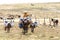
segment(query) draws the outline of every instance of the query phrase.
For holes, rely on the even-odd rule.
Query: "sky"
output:
[[[0,4],[13,4],[24,3],[43,3],[54,2],[60,2],[60,0],[0,0]]]

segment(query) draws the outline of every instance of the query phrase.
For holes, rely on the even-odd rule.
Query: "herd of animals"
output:
[[[34,33],[34,30],[37,26],[38,28],[38,22],[37,21],[33,22],[31,17],[33,16],[31,15],[29,15],[26,11],[23,16],[24,17],[18,16],[19,19],[19,23],[18,24],[20,29],[23,29],[22,33],[25,35],[27,33],[28,33],[29,28],[31,28],[31,32]],[[9,33],[10,31],[10,27],[11,29],[13,25],[14,27],[14,20],[12,19],[9,20],[11,21],[7,21],[7,19],[4,19],[4,21],[5,29],[3,29]],[[56,24],[57,26],[59,21],[57,20],[59,19],[55,19],[51,18],[52,23],[53,21],[53,24],[54,28]]]

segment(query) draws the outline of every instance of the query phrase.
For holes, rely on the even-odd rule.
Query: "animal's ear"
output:
[[[52,21],[54,20],[52,19],[51,19]]]

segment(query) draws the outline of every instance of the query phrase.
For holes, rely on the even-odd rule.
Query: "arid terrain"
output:
[[[60,17],[60,3],[44,3],[46,4],[42,3],[41,4],[39,3],[35,4],[8,4],[0,5],[0,15],[2,16],[11,15],[20,15],[26,11],[31,14],[33,14],[39,17],[44,18],[45,17],[47,18],[51,17],[49,18],[55,17],[53,18]],[[4,14],[5,15],[3,15],[3,14]],[[44,15],[44,16],[43,17],[43,15]],[[53,15],[53,16],[52,17],[52,15]]]
[[[15,23],[14,27],[12,27],[10,33],[8,33],[5,31],[4,30],[4,26],[2,25],[0,25],[0,40],[60,40],[60,26],[58,26],[54,28],[55,27],[51,28],[53,26],[45,25],[41,25],[35,28],[35,32],[33,33],[32,34],[29,28],[29,32],[25,35],[22,34],[22,28],[21,30],[18,26],[18,23]]]
[[[4,4],[4,5],[0,5],[0,17],[8,17],[8,15],[13,15],[16,16],[16,15],[22,15],[25,12],[29,13],[29,14],[31,14],[37,17],[37,19],[40,19],[41,20],[41,22],[39,21],[37,21],[41,23],[41,25],[38,26],[38,27],[35,28],[35,32],[34,33],[31,33],[30,28],[28,33],[25,35],[22,34],[22,29],[21,29],[18,27],[18,22],[15,22],[14,25],[11,29],[10,33],[7,33],[4,31],[4,25],[3,24],[4,23],[3,20],[2,21],[0,20],[0,40],[60,40],[60,21],[59,21],[59,25],[55,27],[51,28],[52,26],[49,26],[49,25],[43,25],[42,22],[44,22],[44,20],[42,21],[41,19],[47,18],[46,19],[49,19],[49,18],[59,18],[60,19],[60,3],[37,3],[37,4]],[[15,17],[16,20],[18,19]],[[46,22],[49,23],[49,22]],[[48,21],[50,21],[48,20]],[[34,18],[34,17],[33,17]]]

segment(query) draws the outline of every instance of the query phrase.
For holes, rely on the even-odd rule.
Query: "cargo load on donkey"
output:
[[[4,20],[5,27],[5,31],[10,32],[11,25],[10,21],[6,19],[7,20]]]

